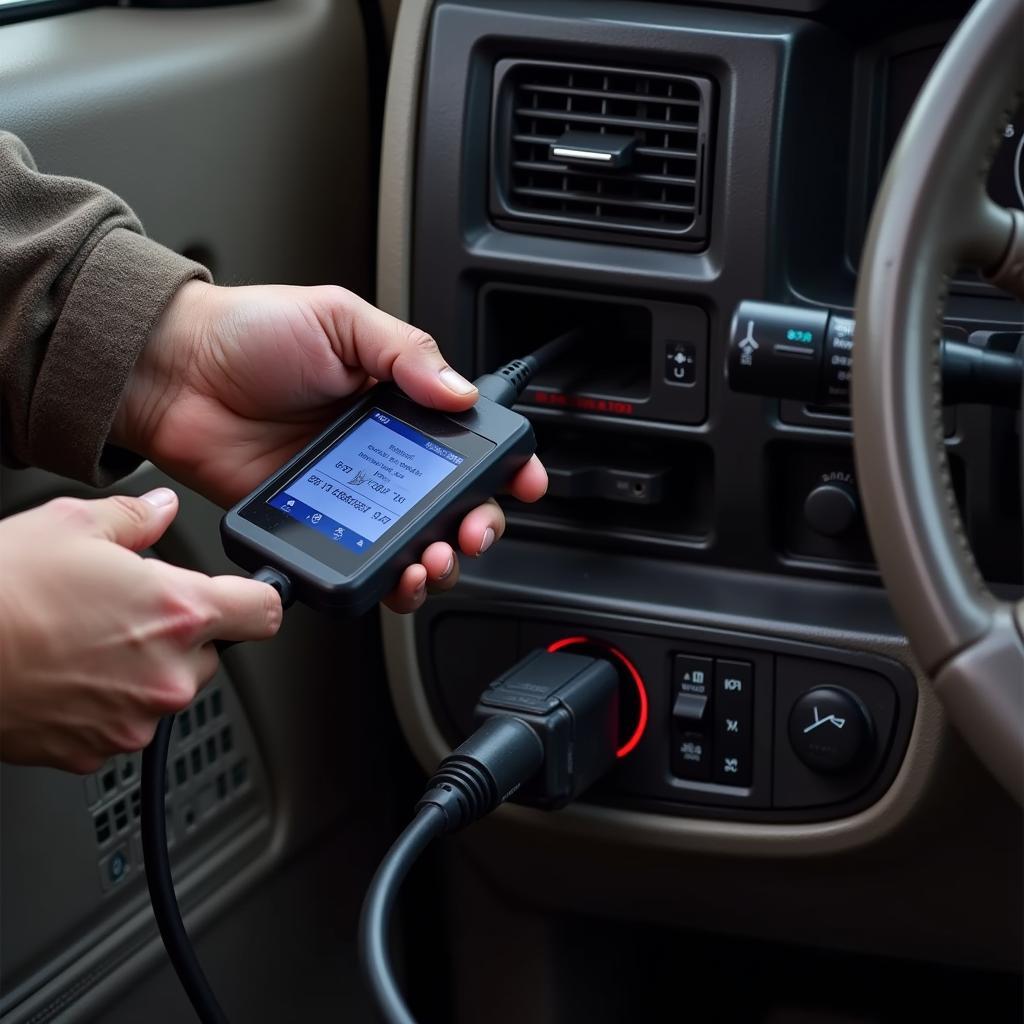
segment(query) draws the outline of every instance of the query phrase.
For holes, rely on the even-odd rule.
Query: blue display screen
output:
[[[353,552],[364,553],[391,527],[464,462],[464,457],[397,419],[375,408],[358,424],[267,502],[271,505]]]

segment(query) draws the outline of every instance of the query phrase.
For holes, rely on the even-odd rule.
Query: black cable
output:
[[[167,842],[164,798],[167,776],[167,757],[175,716],[170,714],[160,720],[154,738],[143,753],[140,789],[141,801],[141,832],[147,884],[155,918],[168,956],[186,994],[202,1024],[227,1024],[227,1018],[220,1006],[199,963],[185,928],[175,894]]]
[[[385,1024],[415,1024],[397,986],[390,953],[389,928],[399,889],[416,859],[436,836],[454,832],[479,820],[515,795],[537,806],[552,809],[563,806],[609,770],[616,763],[619,711],[619,677],[614,667],[605,659],[537,649],[489,685],[476,707],[477,730],[439,764],[416,807],[416,816],[389,851],[373,879],[365,899],[359,925],[360,962],[375,1005]]]
[[[544,761],[544,746],[533,726],[504,713],[490,718],[465,742],[442,761],[418,803],[415,816],[386,855],[372,881],[364,901],[359,924],[359,952],[361,965],[379,1014],[387,1024],[416,1024],[399,991],[390,954],[390,923],[399,890],[414,862],[436,836],[456,831],[488,814],[537,773]]]
[[[153,739],[143,752],[140,785],[141,811],[141,834],[146,877],[151,903],[159,932],[172,966],[201,1024],[228,1024],[228,1019],[220,1006],[200,965],[184,925],[175,892],[167,843],[165,801],[167,786],[167,759],[175,717],[172,713],[160,719]],[[275,569],[263,567],[251,577],[272,586],[279,593],[284,609],[291,604],[291,581]],[[233,642],[218,641],[214,643],[219,653],[233,646]]]
[[[398,892],[413,865],[431,841],[446,830],[445,813],[435,804],[425,804],[421,808],[390,849],[375,874],[365,898],[359,924],[359,955],[377,1008],[386,1024],[417,1024],[408,1010],[395,981],[395,974],[391,961],[390,924]]]
[[[582,327],[577,327],[569,330],[551,340],[523,359],[532,365],[534,373],[549,366],[562,356],[577,346],[586,334],[586,330]]]
[[[511,361],[492,373],[483,374],[474,382],[482,396],[509,409],[514,404],[536,373],[579,344],[585,334],[585,330],[579,326],[561,334],[526,356]]]

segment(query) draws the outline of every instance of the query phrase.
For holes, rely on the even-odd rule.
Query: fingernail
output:
[[[454,568],[455,562],[454,554],[451,554],[446,567],[443,572],[439,575],[438,580],[442,581],[448,578],[451,574]]]
[[[439,375],[442,382],[447,388],[457,394],[463,395],[471,393],[475,390],[475,386],[449,366],[441,370]]]
[[[425,580],[418,585],[413,594],[414,600],[418,602],[426,596],[426,582]]]
[[[482,554],[488,550],[495,540],[495,532],[492,528],[488,527],[485,531],[479,550],[479,554]]]
[[[150,491],[142,496],[142,500],[155,507],[165,507],[170,505],[175,501],[176,497],[175,492],[168,488],[164,487],[160,487]]]

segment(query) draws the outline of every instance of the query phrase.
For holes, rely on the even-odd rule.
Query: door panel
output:
[[[368,207],[366,61],[363,30],[357,0],[274,0],[231,7],[155,11],[100,8],[0,28],[0,123],[26,140],[42,171],[83,176],[108,186],[132,204],[151,236],[175,249],[211,254],[214,273],[223,284],[268,281],[305,284],[329,281],[362,290],[368,279],[373,210]]]
[[[358,0],[271,0],[247,5],[158,11],[99,8],[0,27],[0,124],[24,138],[42,171],[93,178],[132,204],[151,236],[210,265],[219,283],[338,283],[365,294],[371,280],[373,213],[365,38]],[[399,743],[385,695],[375,620],[348,628],[299,608],[291,612],[279,637],[258,649],[237,648],[204,696],[203,723],[194,705],[191,733],[176,740],[188,778],[178,784],[172,758],[171,799],[177,882],[187,920],[227,1010],[234,1019],[280,1019],[284,1005],[299,1019],[315,1019],[330,1004],[355,1021],[364,1017],[353,980],[355,916],[370,871],[386,840],[387,824],[358,797],[363,780],[375,777],[373,808],[388,808]],[[0,768],[0,919],[0,1021],[180,1021],[188,1015],[152,925],[139,860],[132,800],[138,777],[137,759],[123,758],[88,780],[52,771]],[[183,511],[154,554],[208,572],[233,571],[219,547],[218,508],[178,486]],[[63,493],[96,493],[46,472],[3,470],[0,476],[3,515]],[[137,494],[167,479],[146,465],[116,489]]]

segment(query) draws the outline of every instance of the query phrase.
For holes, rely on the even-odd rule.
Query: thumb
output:
[[[157,488],[140,497],[117,495],[89,502],[92,533],[133,551],[138,551],[156,542],[164,533],[177,514],[178,508],[178,499],[176,494],[168,488]]]
[[[449,366],[433,338],[426,333],[392,316],[350,293],[343,293],[341,302],[335,303],[330,310],[336,342],[341,347],[343,360],[347,365],[357,364],[376,379],[392,380],[413,400],[428,407],[458,412],[472,406],[478,396],[475,386]]]

